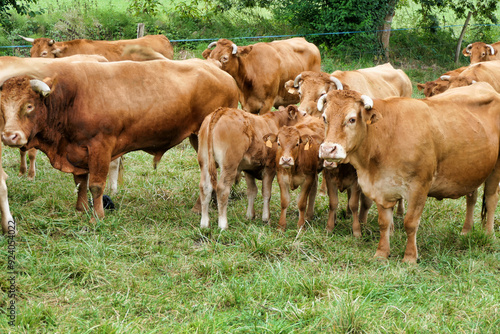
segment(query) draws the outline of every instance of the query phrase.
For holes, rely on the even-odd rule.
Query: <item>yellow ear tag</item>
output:
[[[367,123],[365,124],[369,125],[373,122],[370,120],[369,120],[365,122]]]
[[[270,148],[272,148],[272,144],[270,140],[268,139],[266,142],[266,146]]]
[[[309,150],[309,142],[307,142],[304,148],[305,151]]]

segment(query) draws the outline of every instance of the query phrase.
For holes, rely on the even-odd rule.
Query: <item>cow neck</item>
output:
[[[267,113],[262,116],[261,117],[269,120],[275,123],[278,129],[282,127],[282,126],[289,125],[290,121],[289,114],[288,116],[288,111],[284,110],[273,111]]]

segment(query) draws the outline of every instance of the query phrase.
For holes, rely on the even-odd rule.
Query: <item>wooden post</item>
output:
[[[144,30],[145,24],[143,23],[138,23],[137,30],[137,38],[139,38],[144,36]]]

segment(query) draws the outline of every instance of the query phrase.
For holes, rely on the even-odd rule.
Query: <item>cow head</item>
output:
[[[61,47],[55,40],[47,38],[40,38],[34,39],[21,36],[20,37],[29,42],[33,45],[30,51],[31,57],[35,57],[54,58],[61,57],[65,47]]]
[[[248,46],[239,47],[231,41],[227,39],[220,39],[216,42],[213,42],[208,45],[207,49],[203,51],[202,56],[206,59],[214,62],[218,66],[222,69],[230,74],[234,77],[237,74],[239,62],[238,58],[243,57],[250,53],[253,47],[252,45]]]
[[[317,109],[317,102],[320,96],[327,93],[331,90],[336,90],[349,89],[348,86],[344,85],[335,77],[327,73],[319,72],[305,71],[298,75],[294,80],[290,80],[285,83],[285,87],[290,94],[299,96],[300,100],[299,110],[300,110],[314,116],[321,116]]]
[[[496,59],[496,51],[492,45],[481,42],[477,42],[470,44],[465,48],[464,48],[462,52],[465,57],[470,57],[470,64],[474,64],[479,62],[492,60]]]
[[[450,84],[449,80],[448,80],[440,78],[439,79],[432,81],[427,82],[424,84],[420,84],[420,82],[417,86],[418,90],[423,91],[425,97],[429,97],[442,93],[448,89]]]
[[[314,141],[310,135],[301,135],[295,126],[284,126],[279,129],[278,134],[268,134],[263,138],[269,148],[272,143],[277,143],[276,158],[276,162],[281,168],[288,169],[293,167],[296,163],[300,150],[309,150]]]
[[[2,132],[2,140],[5,145],[16,147],[21,147],[27,144],[32,132],[45,109],[44,99],[50,94],[51,90],[46,81],[34,80],[27,76],[22,76],[9,79],[3,84],[0,105],[5,122],[5,126]]]
[[[330,162],[339,163],[345,163],[349,162],[349,153],[355,151],[359,146],[366,136],[367,127],[376,122],[382,117],[373,107],[373,102],[371,98],[354,91],[344,90],[346,91],[331,91],[327,94],[322,96],[318,102],[318,109],[323,112],[322,116],[325,123],[325,141],[320,145],[319,157]]]

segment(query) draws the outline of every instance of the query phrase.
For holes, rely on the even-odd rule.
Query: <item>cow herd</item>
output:
[[[88,210],[87,189],[92,194],[95,217],[104,218],[103,195],[108,175],[114,191],[121,157],[129,151],[142,150],[153,155],[155,165],[166,151],[188,138],[197,151],[200,170],[199,198],[193,209],[201,213],[201,228],[209,227],[209,205],[214,191],[217,199],[219,228],[228,229],[227,207],[231,187],[243,172],[247,187],[247,219],[255,219],[256,179],[262,180],[262,221],[269,222],[272,183],[276,175],[280,189],[281,213],[278,225],[282,231],[286,228],[290,191],[300,187],[298,228],[313,216],[320,172],[329,198],[329,211],[326,229],[331,232],[335,226],[339,191],[348,191],[348,208],[352,215],[354,236],[359,237],[370,206],[375,202],[379,214],[380,240],[375,257],[388,258],[390,250],[389,238],[393,227],[393,209],[397,206],[396,214],[404,216],[407,244],[403,262],[417,262],[416,236],[426,197],[455,198],[467,195],[467,212],[462,234],[472,229],[472,214],[479,187],[484,184],[482,219],[486,233],[493,233],[500,177],[500,60],[495,60],[500,48],[500,42],[490,45],[478,42],[466,46],[462,54],[471,58],[471,65],[447,72],[438,79],[418,86],[427,97],[423,99],[412,99],[412,83],[404,72],[387,64],[351,71],[321,72],[321,56],[317,47],[301,37],[240,47],[226,38],[211,43],[203,53],[204,59],[173,60],[173,48],[166,37],[159,35],[113,42],[81,40],[58,42],[47,38],[33,39],[22,37],[32,43],[31,58],[0,57],[0,96],[2,143],[30,153],[30,178],[34,177],[34,161],[37,148],[45,153],[54,168],[73,174],[78,191],[76,210]],[[4,234],[13,219],[9,209],[4,172],[0,165],[0,205]],[[21,173],[26,172],[26,164],[21,163]]]

